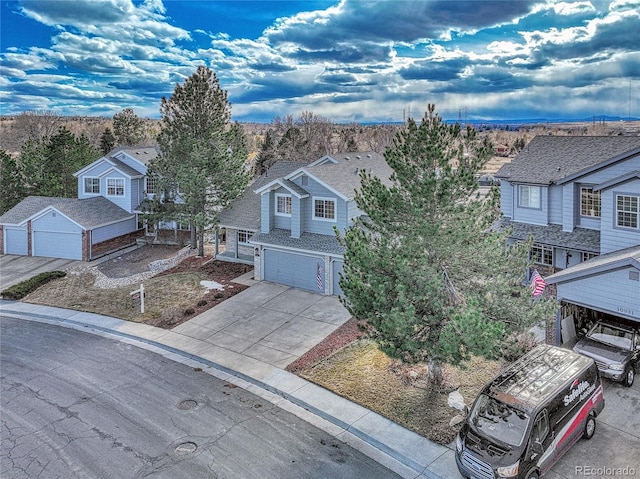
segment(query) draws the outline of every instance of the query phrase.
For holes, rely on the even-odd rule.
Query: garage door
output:
[[[5,239],[5,254],[24,255],[28,255],[27,228],[17,228],[5,227],[4,231]]]
[[[339,274],[342,271],[344,263],[343,261],[332,261],[333,269],[333,295],[342,295],[343,293],[340,287],[339,282],[340,277]]]
[[[324,262],[322,258],[266,249],[264,252],[264,279],[270,281],[318,293],[324,293]],[[320,276],[320,285],[318,285],[318,268],[321,267]]]
[[[82,234],[73,233],[34,231],[33,246],[33,256],[39,256],[82,260]]]

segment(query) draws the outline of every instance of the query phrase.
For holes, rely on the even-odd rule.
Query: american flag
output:
[[[317,262],[317,276],[316,278],[317,286],[319,290],[323,290],[324,289],[323,282],[324,284],[323,279],[324,269],[319,262],[318,264]]]
[[[532,296],[537,297],[543,294],[546,286],[546,283],[537,270],[534,270],[531,277],[531,281],[530,285],[532,289]]]

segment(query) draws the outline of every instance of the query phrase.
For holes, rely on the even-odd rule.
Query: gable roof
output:
[[[635,170],[611,179],[598,185],[593,187],[593,191],[605,190],[618,185],[634,180],[640,179],[640,170]]]
[[[554,183],[561,184],[635,154],[640,154],[640,137],[566,136],[537,136],[509,163],[502,166],[494,176],[511,182],[547,185]]]
[[[0,224],[20,225],[50,209],[54,209],[59,212],[84,229],[89,230],[97,227],[124,220],[134,216],[129,213],[104,197],[100,196],[85,199],[45,197],[39,196],[29,196],[23,200],[0,217]]]
[[[227,208],[220,213],[219,217],[220,227],[226,227],[249,230],[257,230],[260,226],[260,208],[261,201],[260,196],[255,194],[254,190],[272,182],[274,178],[281,178],[300,167],[300,162],[280,161],[270,167],[267,171],[248,186],[239,198],[232,203],[231,207]]]
[[[122,173],[131,178],[138,178],[146,175],[146,168],[150,161],[158,156],[158,150],[154,147],[148,146],[135,147],[115,148],[108,153],[82,168],[73,174],[77,177],[80,176],[98,164],[106,161],[112,165]],[[122,157],[123,153],[141,164],[140,169],[135,168],[129,165],[117,157]]]
[[[339,193],[346,199],[353,199],[357,190],[360,186],[360,171],[363,170],[380,179],[383,183],[388,184],[391,175],[393,171],[382,155],[374,152],[364,152],[362,153],[344,153],[330,156],[337,162],[328,162],[320,164],[312,164],[304,168],[308,174]]]
[[[558,272],[544,279],[548,284],[561,283],[581,279],[585,277],[605,273],[614,270],[627,267],[634,267],[640,271],[640,246],[632,247],[598,256],[587,261],[582,262],[576,265]]]

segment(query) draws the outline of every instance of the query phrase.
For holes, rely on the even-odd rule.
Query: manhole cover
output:
[[[178,455],[182,456],[191,454],[195,452],[197,448],[196,444],[192,442],[183,442],[185,443],[178,444],[175,448],[175,453]]]
[[[192,409],[196,407],[198,403],[194,400],[188,399],[190,400],[184,400],[179,403],[177,407],[181,410],[188,410]]]

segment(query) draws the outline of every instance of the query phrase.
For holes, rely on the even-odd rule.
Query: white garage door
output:
[[[264,252],[264,279],[270,281],[318,293],[324,293],[324,262],[322,258],[266,249]]]
[[[81,234],[75,233],[51,232],[39,231],[34,231],[33,246],[33,256],[39,256],[82,260],[82,238]]]
[[[24,255],[28,254],[27,228],[17,228],[5,227],[4,231],[5,239],[5,254]]]

